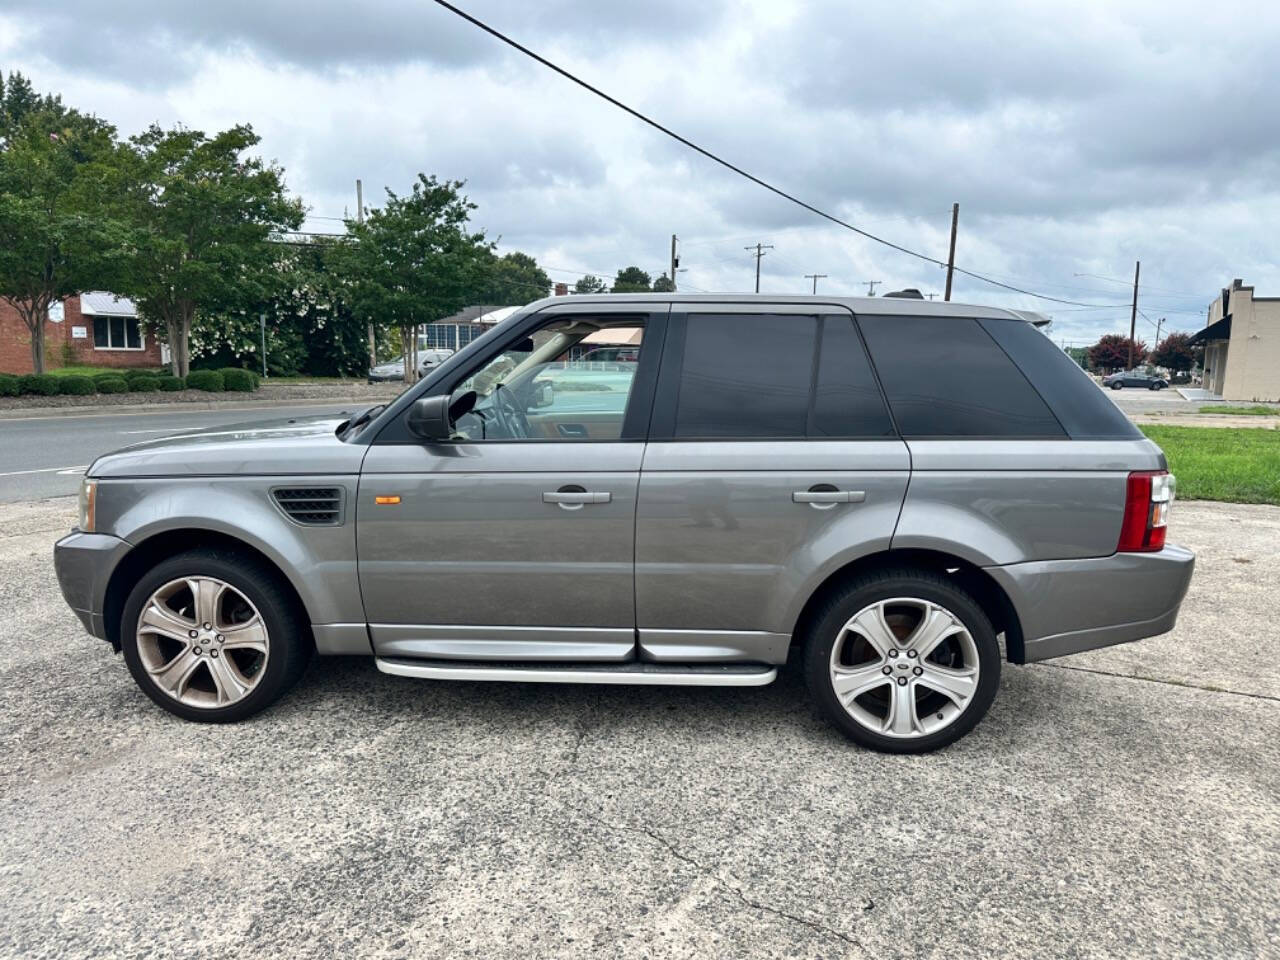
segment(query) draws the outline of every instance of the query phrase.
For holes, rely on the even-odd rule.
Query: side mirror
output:
[[[406,425],[413,434],[428,441],[439,442],[450,440],[452,435],[452,422],[449,409],[450,397],[446,395],[437,395],[418,399],[412,404],[406,418]]]
[[[554,388],[552,380],[540,380],[535,382],[534,387],[532,407],[537,408],[544,408],[552,406],[554,399]]]

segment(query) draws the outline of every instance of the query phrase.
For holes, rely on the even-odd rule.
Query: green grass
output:
[[[1177,497],[1185,499],[1197,499],[1244,503],[1280,504],[1280,430],[1247,428],[1181,427],[1143,424],[1139,429],[1164,450],[1171,471],[1177,478]]]
[[[1217,414],[1243,416],[1280,416],[1280,407],[1273,407],[1261,405],[1245,406],[1203,406],[1198,409],[1199,414]]]
[[[91,377],[97,374],[108,373],[116,373],[123,377],[129,368],[120,368],[104,366],[78,365],[72,365],[46,370],[47,373],[57,376],[87,376]]]

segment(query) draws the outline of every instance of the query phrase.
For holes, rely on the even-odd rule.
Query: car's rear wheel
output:
[[[276,701],[300,677],[312,650],[304,619],[278,573],[250,555],[197,549],[162,561],[139,580],[126,602],[121,623],[122,650],[134,680],[153,701],[181,718],[206,722],[233,722],[253,715]]]
[[[810,692],[826,718],[856,743],[884,752],[907,753],[926,752],[950,744],[972,729],[988,711],[999,684],[1000,654],[992,624],[977,602],[949,579],[929,572],[905,569],[878,573],[853,581],[816,616],[806,643],[805,672]]]
[[[1113,382],[1109,387],[1114,390],[1119,390],[1122,388],[1123,384],[1119,382]]]

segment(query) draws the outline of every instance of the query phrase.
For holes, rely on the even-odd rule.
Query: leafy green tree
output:
[[[261,140],[246,124],[209,136],[200,131],[181,128],[166,131],[155,125],[131,141],[135,153],[129,192],[131,215],[137,231],[136,249],[125,288],[147,320],[161,328],[171,351],[173,374],[184,377],[189,369],[191,331],[201,308],[255,302],[267,297],[280,279],[270,238],[282,231],[299,227],[304,216],[300,200],[287,197],[281,168],[244,154]]]
[[[635,266],[630,266],[618,271],[611,292],[616,293],[641,292],[651,292],[651,279],[648,273]]]
[[[29,333],[33,370],[39,374],[45,370],[46,321],[50,305],[89,289],[112,286],[128,249],[126,226],[112,214],[111,167],[120,159],[113,126],[64,107],[54,98],[36,96],[19,75],[11,75],[2,96],[4,132],[0,144],[0,297],[17,311]]]
[[[664,273],[653,281],[652,288],[652,292],[673,292],[675,289],[675,283]]]
[[[482,287],[493,259],[492,246],[481,232],[471,232],[468,221],[475,206],[460,192],[465,182],[443,180],[420,173],[409,194],[401,196],[388,189],[384,207],[370,209],[364,223],[347,222],[348,235],[335,250],[334,269],[342,274],[351,308],[359,321],[399,326],[408,382],[415,378],[413,332],[419,325],[438,320],[462,309]]]
[[[591,274],[587,274],[581,278],[574,284],[573,293],[578,295],[595,294],[608,292],[608,285],[601,279]]]
[[[1152,361],[1157,365],[1168,369],[1175,373],[1190,372],[1202,358],[1202,351],[1189,343],[1190,335],[1183,333],[1171,333],[1158,345],[1152,355]]]
[[[480,303],[510,306],[526,304],[549,295],[552,284],[550,277],[539,267],[533,256],[517,251],[498,257],[491,257],[487,266],[481,290],[474,300]]]

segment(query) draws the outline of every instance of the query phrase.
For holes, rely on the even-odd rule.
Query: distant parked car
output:
[[[400,381],[404,380],[404,358],[400,357],[388,362],[377,365],[370,370],[367,381],[371,383],[377,382]],[[452,355],[454,351],[450,349],[433,349],[419,351],[419,376],[422,376]]]
[[[1153,390],[1159,390],[1167,388],[1169,384],[1168,380],[1156,373],[1142,370],[1131,370],[1118,372],[1104,378],[1102,382],[1104,386],[1117,390],[1127,387],[1141,387]]]

